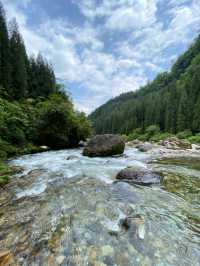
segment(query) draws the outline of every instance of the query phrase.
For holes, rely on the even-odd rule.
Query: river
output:
[[[114,266],[163,266],[174,265],[183,266],[200,265],[200,224],[199,200],[200,184],[200,160],[194,159],[188,160],[184,158],[164,160],[160,162],[156,161],[156,155],[149,153],[143,153],[133,148],[127,148],[123,156],[103,158],[94,158],[82,157],[82,149],[55,151],[23,156],[11,161],[10,164],[22,167],[23,172],[13,177],[9,185],[1,191],[0,198],[0,265],[19,265],[28,266],[39,265],[43,266],[47,265]],[[115,182],[116,173],[128,166],[133,166],[140,169],[147,168],[161,171],[165,177],[161,185],[155,185],[151,187],[135,186],[122,182]],[[126,217],[131,217],[131,225],[128,229],[123,223]]]

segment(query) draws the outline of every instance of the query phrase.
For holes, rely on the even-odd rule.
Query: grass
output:
[[[13,172],[11,168],[5,163],[4,162],[0,162],[0,187],[1,187],[8,183],[10,178],[10,176]]]

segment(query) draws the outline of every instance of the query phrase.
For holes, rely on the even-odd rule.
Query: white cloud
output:
[[[5,7],[9,18],[16,17],[25,41],[29,54],[36,53],[40,51],[53,63],[57,77],[67,81],[71,84],[76,83],[83,91],[75,101],[77,108],[82,109],[88,112],[112,97],[124,92],[137,89],[148,81],[148,71],[155,74],[166,69],[162,66],[167,62],[170,63],[173,55],[173,59],[179,51],[175,51],[170,55],[165,55],[165,51],[171,47],[183,44],[189,44],[199,28],[200,24],[200,0],[191,0],[189,5],[184,0],[178,1],[182,5],[178,5],[176,0],[169,0],[168,4],[169,8],[165,12],[169,19],[168,25],[164,26],[164,19],[158,15],[158,3],[162,4],[166,4],[166,0],[103,0],[101,4],[96,5],[94,0],[90,0],[74,1],[78,6],[86,18],[84,24],[80,27],[72,25],[68,22],[61,19],[54,19],[46,17],[43,23],[39,25],[33,30],[27,23],[28,18],[24,10],[32,0],[2,0]],[[116,35],[113,39],[110,47],[108,48],[107,36],[111,36]],[[96,24],[95,18],[101,18],[101,24]],[[126,32],[126,36],[125,40],[123,36]]]
[[[111,15],[108,19],[106,23],[106,25],[109,29],[130,31],[134,29],[140,29],[142,28],[151,26],[152,24],[156,22],[156,12],[157,10],[156,1],[152,0],[144,0],[142,1],[135,1],[134,4],[120,7],[113,11]]]

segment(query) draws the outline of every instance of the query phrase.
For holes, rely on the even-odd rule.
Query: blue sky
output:
[[[127,91],[135,90],[144,85],[151,80],[160,72],[168,70],[177,57],[188,48],[200,31],[200,0],[55,0],[2,0],[9,19],[16,17],[29,54],[36,54],[41,51],[54,66],[56,77],[64,83],[66,88],[72,96],[76,108],[88,113],[109,99]]]

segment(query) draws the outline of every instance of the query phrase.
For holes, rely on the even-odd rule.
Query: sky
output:
[[[158,73],[169,70],[171,65],[175,62],[176,58],[188,48],[200,32],[200,0],[55,0],[1,0],[6,11],[8,20],[16,17],[26,45],[28,54],[31,55],[40,52],[52,63],[58,81],[64,84],[66,89],[70,94],[77,109],[89,113],[108,100],[124,92],[136,90],[154,78]]]

